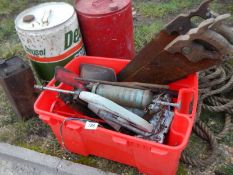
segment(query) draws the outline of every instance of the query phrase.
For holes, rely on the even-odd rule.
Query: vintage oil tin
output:
[[[73,7],[69,4],[61,2],[51,2],[38,5],[28,9],[22,12],[16,17],[15,22],[16,30],[29,59],[30,59],[33,66],[35,70],[39,76],[42,80],[50,80],[54,75],[54,68],[57,66],[63,66],[77,55],[84,55],[85,53],[83,42],[79,27],[76,13]]]
[[[87,55],[96,56],[100,56],[114,58],[131,59],[134,57],[135,51],[134,45],[133,24],[132,9],[131,0],[76,0],[76,8],[79,20],[81,31],[82,32],[85,46],[86,47]]]
[[[7,97],[10,102],[13,109],[19,118],[23,120],[26,120],[34,116],[34,112],[33,107],[36,97],[35,91],[33,87],[36,82],[32,71],[29,65],[21,58],[17,56],[16,56],[9,59],[0,59],[0,84],[2,87]]]

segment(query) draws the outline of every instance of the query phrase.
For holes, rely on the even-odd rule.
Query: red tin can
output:
[[[135,53],[134,42],[133,28],[132,5],[131,0],[76,0],[76,8],[83,37],[86,49],[87,55],[96,56],[100,56],[113,58],[132,59]]]

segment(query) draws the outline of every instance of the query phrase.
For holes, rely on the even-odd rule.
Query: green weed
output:
[[[217,168],[219,169],[215,171],[215,174],[218,175],[232,175],[233,173],[233,165],[232,164],[230,165],[224,165],[219,168]]]
[[[15,35],[16,32],[15,31],[14,24],[13,20],[10,20],[6,18],[5,18],[1,20],[0,25],[0,41],[2,41],[6,39],[8,39],[13,35],[11,34]]]
[[[156,21],[150,25],[143,25],[137,27],[137,29],[136,27],[134,32],[135,38],[135,46],[137,51],[139,50],[154,37],[154,35],[160,31],[163,27],[164,26],[163,22],[159,21]]]
[[[173,14],[180,10],[184,8],[190,8],[194,3],[198,3],[199,2],[195,2],[187,0],[171,0],[169,1],[157,3],[153,2],[144,3],[140,3],[138,6],[139,12],[145,16],[156,17],[164,17],[168,15],[169,14]]]
[[[179,175],[188,175],[188,173],[186,169],[183,164],[180,164],[178,170],[176,174]]]

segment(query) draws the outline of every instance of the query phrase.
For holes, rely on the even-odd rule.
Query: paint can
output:
[[[26,52],[27,56],[30,60],[35,70],[38,75],[42,80],[49,81],[54,75],[54,68],[57,66],[63,66],[75,57],[79,55],[85,55],[85,51],[79,27],[76,13],[73,7],[69,4],[62,2],[51,2],[47,3],[44,3],[30,8],[22,12],[16,17],[15,22],[15,26],[17,33]]]

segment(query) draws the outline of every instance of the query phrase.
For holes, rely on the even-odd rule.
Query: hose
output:
[[[182,161],[195,167],[205,167],[210,165],[215,161],[219,151],[218,148],[218,141],[225,137],[226,134],[233,129],[232,119],[231,119],[233,112],[233,99],[230,99],[228,94],[233,88],[233,67],[229,62],[225,62],[220,65],[213,67],[205,71],[199,73],[199,99],[196,118],[196,121],[193,128],[194,133],[202,139],[208,142],[210,147],[210,152],[206,159],[193,158],[190,153],[186,150],[182,153],[181,158]],[[201,114],[203,109],[207,111],[215,113],[222,112],[224,113],[225,120],[223,129],[218,134],[214,134],[210,129],[201,119]]]

